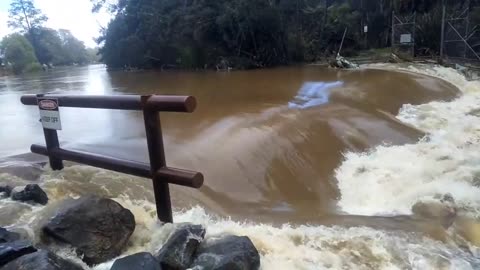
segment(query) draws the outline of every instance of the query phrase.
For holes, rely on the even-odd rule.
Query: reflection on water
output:
[[[329,100],[330,93],[330,89],[343,85],[343,82],[338,81],[336,82],[307,82],[303,84],[299,92],[294,101],[289,102],[289,108],[299,108],[303,109],[327,103]]]
[[[207,180],[200,192],[177,188],[173,190],[174,200],[201,204],[213,211],[232,215],[253,217],[266,216],[290,220],[324,215],[333,212],[338,193],[333,172],[343,158],[342,153],[349,151],[362,151],[379,144],[402,144],[418,140],[424,133],[401,123],[393,117],[404,103],[419,104],[436,99],[451,99],[457,95],[457,90],[448,83],[425,76],[380,70],[363,70],[347,71],[308,67],[296,67],[226,73],[206,72],[107,72],[102,65],[61,69],[50,72],[20,77],[5,77],[0,79],[0,137],[3,143],[0,149],[0,157],[27,152],[31,143],[41,143],[43,139],[37,108],[22,106],[19,101],[21,95],[26,93],[115,94],[175,94],[196,96],[199,104],[198,110],[192,114],[161,113],[164,130],[168,165],[203,171]],[[135,160],[145,161],[147,157],[142,116],[139,112],[61,108],[63,130],[58,133],[63,146]]]

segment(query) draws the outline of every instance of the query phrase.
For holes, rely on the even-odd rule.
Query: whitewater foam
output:
[[[463,250],[455,245],[436,241],[412,233],[379,231],[368,228],[350,228],[315,226],[306,225],[297,227],[286,224],[280,227],[275,227],[270,225],[239,222],[208,215],[202,207],[195,207],[188,210],[174,213],[175,222],[190,222],[206,226],[207,230],[206,238],[210,239],[230,234],[249,236],[261,254],[262,269],[412,269],[475,269],[475,265],[480,266],[480,260],[476,259],[468,250]],[[142,210],[139,202],[132,202],[125,198],[118,201],[133,211],[139,224],[144,225],[137,228],[132,238],[129,249],[122,256],[141,251],[157,252],[170,234],[177,225],[168,224],[161,227],[154,216],[143,214],[148,211]],[[113,265],[113,261],[96,266],[94,270],[107,270]]]
[[[442,242],[425,237],[420,234],[400,231],[382,231],[364,227],[348,228],[336,226],[330,227],[314,225],[295,226],[287,224],[279,226],[238,221],[209,214],[200,206],[186,210],[173,212],[176,224],[161,225],[157,219],[154,205],[151,201],[142,199],[133,200],[128,191],[128,184],[138,182],[138,178],[86,166],[75,165],[58,172],[48,171],[42,175],[42,184],[51,199],[46,207],[32,207],[26,210],[13,226],[22,224],[28,232],[38,238],[41,225],[61,207],[61,201],[66,197],[77,197],[95,190],[98,195],[106,194],[112,184],[121,181],[127,189],[127,193],[114,189],[110,190],[108,194],[125,207],[133,212],[136,222],[136,228],[125,251],[120,257],[143,251],[154,253],[159,250],[179,223],[188,222],[204,225],[207,229],[206,239],[210,239],[229,234],[249,236],[260,252],[262,269],[419,269],[477,269],[480,265],[477,249],[468,246],[462,247],[450,238]],[[71,249],[53,248],[57,253],[63,257],[81,264],[85,269],[89,269],[75,254]],[[114,260],[90,268],[96,270],[109,270]],[[78,187],[91,186],[87,189],[78,189]],[[111,182],[105,180],[107,175]],[[106,189],[99,189],[103,185]],[[1,202],[8,203],[8,199]]]
[[[480,115],[475,113],[480,107],[480,82],[476,81],[470,82],[453,69],[436,66],[412,66],[401,69],[402,71],[419,73],[443,79],[455,85],[462,92],[461,96],[451,102],[432,102],[420,105],[405,104],[396,118],[428,133],[419,143],[399,146],[379,146],[366,153],[345,153],[345,160],[336,171],[336,177],[341,195],[338,205],[347,213],[365,215],[382,215],[410,214],[412,205],[423,199],[433,198],[440,194],[450,193],[455,199],[457,204],[463,212],[476,217],[480,216],[480,139]],[[395,68],[384,64],[383,68]]]

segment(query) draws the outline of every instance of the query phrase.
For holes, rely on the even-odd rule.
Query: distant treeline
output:
[[[382,48],[390,46],[391,33],[392,11],[400,15],[409,15],[416,11],[416,46],[418,54],[438,54],[440,45],[442,0],[122,0],[115,4],[108,4],[108,0],[92,0],[95,6],[94,11],[106,8],[115,16],[99,40],[103,46],[100,50],[104,62],[111,68],[153,68],[168,67],[191,68],[225,68],[229,66],[243,68],[264,67],[299,62],[318,61],[335,54],[341,40],[344,29],[348,28],[343,53],[347,55],[366,48]],[[474,0],[446,0],[450,10],[476,4]],[[364,25],[368,25],[368,35],[364,34]]]
[[[70,31],[66,30],[56,30],[44,27],[44,23],[49,19],[42,14],[40,10],[35,8],[31,0],[13,0],[9,12],[9,26],[19,32],[7,36],[2,39],[0,43],[0,66],[17,74],[30,71],[49,68],[56,66],[83,64],[98,60],[96,49],[87,49],[83,43],[74,37]]]

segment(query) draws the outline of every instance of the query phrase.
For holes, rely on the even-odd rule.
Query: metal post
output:
[[[414,12],[413,27],[413,35],[412,52],[412,58],[416,57],[415,56],[415,48],[416,36],[415,38],[416,30],[416,11]]]
[[[57,132],[56,130],[48,129],[43,128],[44,133],[49,160],[50,165],[53,170],[61,170],[64,168],[62,160],[57,158],[53,156],[52,150],[60,148],[59,147],[59,142]]]
[[[340,53],[342,49],[345,37],[346,37],[347,30],[348,28],[346,27],[344,31],[341,43],[339,49],[337,53],[337,57],[340,56]]]
[[[163,222],[168,223],[173,223],[172,210],[168,182],[160,181],[155,175],[157,171],[166,166],[166,162],[161,128],[160,117],[158,111],[149,108],[149,102],[150,96],[142,96],[143,110],[149,156],[154,192],[158,218]]]
[[[469,29],[469,25],[470,9],[470,2],[471,1],[467,0],[466,5],[467,6],[466,9],[467,13],[465,19],[466,28],[465,31],[465,39],[468,43],[469,36],[468,38]],[[468,58],[467,57],[467,45],[465,45],[464,48],[464,59]]]
[[[392,52],[394,52],[394,43],[395,29],[394,31],[395,27],[395,14],[393,10],[392,13],[392,25],[391,42]]]
[[[477,58],[479,61],[480,59],[480,55],[478,55],[475,51],[462,36],[450,22],[448,22],[448,23],[451,28],[465,44]]]
[[[440,59],[443,63],[444,53],[444,41],[445,29],[445,25],[446,7],[445,0],[444,0],[442,6],[443,4],[442,11],[442,17],[441,32],[441,36],[440,53]]]
[[[60,147],[57,131],[52,129],[47,129],[43,128],[44,135],[48,154],[49,160],[50,165],[53,170],[61,170],[64,168],[63,163],[61,159],[57,158],[53,155],[52,150],[57,149]],[[44,96],[44,94],[37,94],[36,98],[40,98]],[[38,104],[38,100],[36,99],[36,104]]]

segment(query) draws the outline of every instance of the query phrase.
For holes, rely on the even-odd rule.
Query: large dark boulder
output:
[[[193,256],[202,241],[203,241],[206,231],[204,227],[200,225],[186,224],[182,224],[169,238],[167,241],[155,256],[162,266],[163,269],[170,270],[185,269],[189,267],[193,260]]]
[[[66,260],[59,257],[53,253],[43,250],[23,256],[5,265],[1,270],[83,270],[83,268],[71,262]]]
[[[0,243],[11,242],[16,241],[20,239],[20,234],[13,232],[11,232],[1,227],[0,228]]]
[[[36,184],[28,184],[30,185],[26,185],[24,189],[22,189],[18,187],[14,188],[11,194],[12,201],[13,200],[15,200],[25,202],[33,202],[45,205],[48,203],[48,197],[46,193]]]
[[[162,270],[159,262],[155,258],[152,254],[146,252],[137,253],[120,259],[117,259],[110,270]]]
[[[257,250],[249,238],[244,236],[243,237],[235,236],[227,236],[217,240],[203,242],[197,252],[197,257],[191,266],[192,269],[197,270],[203,269],[216,270],[255,270],[260,268],[260,257]]]
[[[10,196],[11,193],[13,188],[7,185],[0,185],[0,193],[5,193],[7,197]]]
[[[135,228],[135,220],[133,215],[129,210],[124,208],[118,203],[110,199],[93,196],[88,196],[75,200],[68,200],[63,204],[68,205],[64,208],[44,226],[43,230],[46,235],[65,243],[72,245],[87,264],[92,265],[101,263],[117,257],[122,252]]]
[[[36,250],[30,242],[25,240],[19,240],[17,241],[4,243],[0,244],[0,267],[24,255],[35,252]],[[4,269],[3,267],[2,270]]]

